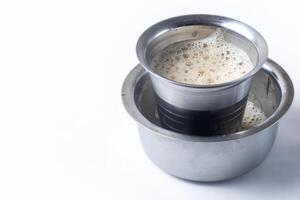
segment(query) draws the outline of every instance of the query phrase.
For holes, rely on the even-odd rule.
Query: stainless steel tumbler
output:
[[[239,124],[242,117],[246,102],[250,89],[252,77],[262,66],[266,62],[268,52],[267,45],[263,37],[253,28],[239,21],[225,17],[210,15],[186,15],[172,18],[162,21],[152,26],[143,33],[138,41],[136,49],[138,58],[141,64],[150,74],[151,79],[154,91],[156,95],[158,112],[162,122],[168,128],[179,132],[191,134],[197,134],[200,132],[204,132],[212,134],[225,131],[230,132],[235,131]],[[181,41],[203,39],[213,32],[218,28],[222,28],[225,41],[229,42],[246,52],[254,66],[251,71],[238,79],[226,83],[211,85],[196,85],[177,82],[166,78],[156,73],[151,66],[151,61],[157,54],[170,45]]]

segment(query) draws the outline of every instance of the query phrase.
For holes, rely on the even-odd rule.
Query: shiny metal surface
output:
[[[220,16],[206,15],[187,15],[172,18],[162,21],[152,26],[143,33],[138,41],[136,51],[141,64],[150,74],[152,81],[154,90],[158,96],[166,102],[180,109],[194,110],[199,111],[216,110],[228,107],[238,102],[247,96],[249,92],[251,84],[251,78],[261,67],[266,60],[267,56],[267,46],[265,41],[261,35],[255,30],[249,26],[236,20]],[[163,49],[173,43],[185,40],[198,39],[204,38],[214,31],[218,26],[224,29],[225,40],[232,43],[245,51],[249,56],[255,66],[253,70],[239,79],[226,83],[207,86],[208,85],[194,85],[176,82],[165,78],[154,72],[150,66],[152,58]]]
[[[167,173],[185,179],[196,181],[219,181],[235,177],[243,174],[253,169],[261,163],[266,157],[270,151],[277,134],[278,120],[284,115],[291,105],[293,98],[293,86],[289,77],[283,69],[277,64],[269,59],[264,65],[262,69],[255,75],[249,99],[262,109],[268,118],[262,123],[249,129],[226,135],[210,136],[194,136],[181,134],[162,128],[155,110],[155,100],[151,86],[148,73],[145,72],[140,65],[133,69],[127,77],[122,88],[122,97],[124,105],[128,112],[138,123],[138,127],[141,140],[144,149],[149,158],[160,168]]]

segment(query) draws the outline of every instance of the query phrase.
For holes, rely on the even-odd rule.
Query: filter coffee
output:
[[[257,106],[252,102],[250,101],[248,101],[246,106],[242,122],[241,127],[241,129],[247,129],[252,127],[261,123],[267,118],[264,112]]]
[[[221,29],[218,29],[208,37],[201,40],[192,40],[175,43],[169,46],[157,54],[152,61],[151,66],[156,73],[162,76],[175,81],[184,83],[200,85],[210,85],[224,83],[238,79],[246,74],[253,69],[254,66],[249,57],[245,52],[229,42],[225,41],[223,33]]]

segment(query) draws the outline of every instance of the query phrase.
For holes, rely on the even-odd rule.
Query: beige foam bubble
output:
[[[206,85],[218,84],[228,82],[239,78],[243,76],[253,69],[253,65],[248,55],[242,50],[230,43],[225,41],[222,30],[218,29],[218,30],[205,39],[179,42],[171,45],[155,56],[151,64],[151,65],[155,72],[169,79],[184,83]]]
[[[264,112],[252,102],[250,101],[248,101],[246,107],[243,118],[241,126],[242,126],[242,129],[247,129],[259,124],[263,122],[266,118],[266,116]]]

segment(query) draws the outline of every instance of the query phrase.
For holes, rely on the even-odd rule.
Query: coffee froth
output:
[[[156,55],[151,62],[151,66],[155,72],[166,78],[179,82],[198,85],[210,85],[224,83],[238,79],[246,74],[253,69],[253,65],[249,57],[245,52],[229,42],[225,41],[223,32],[221,29],[217,29],[216,31],[206,38],[199,40],[188,40],[175,43],[167,47]]]
[[[250,101],[248,101],[246,106],[243,118],[241,125],[242,129],[248,129],[263,122],[266,118],[266,116],[264,112],[257,106],[252,102]]]

